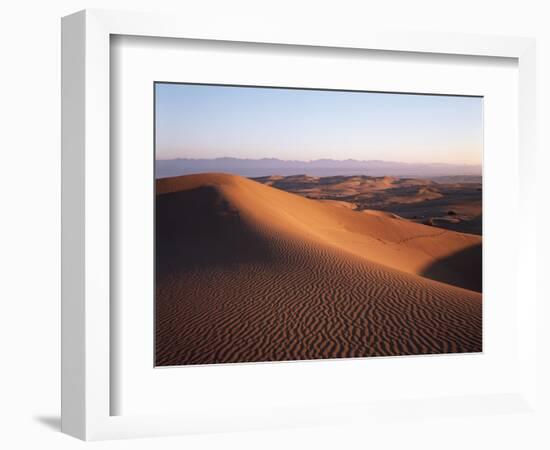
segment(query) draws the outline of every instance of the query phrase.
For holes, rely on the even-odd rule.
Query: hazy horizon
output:
[[[274,157],[248,158],[241,158],[228,155],[210,158],[198,157],[188,157],[182,156],[167,158],[156,158],[156,161],[190,160],[197,161],[211,161],[224,159],[228,159],[244,161],[264,161],[275,160],[283,162],[312,163],[326,161],[341,163],[347,162],[370,163],[383,163],[396,164],[419,165],[441,165],[464,166],[481,167],[481,163],[463,163],[441,162],[417,162],[395,161],[391,161],[383,159],[363,159],[347,158],[343,159],[329,158],[303,159],[298,158],[288,159],[282,159]]]
[[[482,115],[482,98],[415,94],[403,94],[252,87],[155,83],[156,160],[233,158],[242,159],[275,159],[305,163],[323,159],[369,161],[417,164],[445,164],[481,166],[483,138]]]
[[[427,164],[423,163],[402,163],[377,160],[363,161],[352,159],[343,160],[325,159],[308,161],[292,160],[282,160],[274,158],[250,159],[243,159],[232,157],[206,159],[202,158],[198,159],[183,158],[163,160],[156,160],[155,171],[156,178],[160,178],[211,172],[221,172],[230,173],[247,177],[256,177],[277,175],[282,176],[305,174],[312,176],[353,176],[357,175],[411,177],[421,178],[441,176],[481,176],[482,167],[478,165],[471,165],[440,163]]]

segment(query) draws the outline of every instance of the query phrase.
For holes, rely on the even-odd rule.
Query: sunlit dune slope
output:
[[[202,174],[157,180],[157,194],[189,190],[208,187],[216,191],[229,210],[234,211],[248,227],[267,234],[272,233],[293,239],[313,241],[317,244],[347,252],[370,261],[409,273],[426,276],[447,283],[473,290],[481,291],[481,237],[436,228],[392,217],[388,214],[358,212],[330,202],[313,200],[279,190],[239,176],[223,174]]]
[[[477,352],[482,350],[481,294],[476,291],[476,277],[462,269],[480,264],[480,238],[427,227],[384,215],[353,211],[338,205],[311,200],[236,176],[221,174],[203,174],[157,180],[156,225],[156,365],[198,364],[462,352]]]

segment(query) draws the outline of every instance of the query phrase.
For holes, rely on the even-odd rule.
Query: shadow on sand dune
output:
[[[203,268],[229,267],[254,261],[269,262],[272,258],[270,244],[252,229],[242,220],[238,211],[232,207],[216,188],[210,185],[184,191],[169,193],[157,196],[156,203],[156,265],[157,277],[184,270]]]
[[[427,278],[464,288],[482,293],[482,244],[477,244],[440,259],[428,266],[422,271],[421,275]]]

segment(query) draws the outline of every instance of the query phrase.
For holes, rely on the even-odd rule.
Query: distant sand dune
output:
[[[467,177],[439,178],[437,182],[429,179],[387,177],[375,177],[363,175],[345,176],[345,175],[317,177],[302,175],[285,176],[267,176],[254,178],[254,180],[290,193],[298,194],[306,198],[343,203],[339,206],[354,205],[352,209],[386,211],[415,222],[463,233],[471,233],[482,236],[482,187],[480,177],[471,180]]]
[[[202,174],[157,180],[157,223],[156,364],[168,365],[263,361],[481,351],[482,338],[481,265],[481,238],[422,225],[386,215],[358,212],[341,205],[307,199],[241,177],[222,174]]]

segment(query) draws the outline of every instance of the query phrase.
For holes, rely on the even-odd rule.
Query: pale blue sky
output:
[[[483,136],[482,113],[482,99],[477,97],[460,97],[333,91],[216,86],[156,83],[156,159],[233,157],[242,158],[276,158],[288,160],[310,160],[323,158],[368,160],[372,159],[405,162],[481,164]]]

